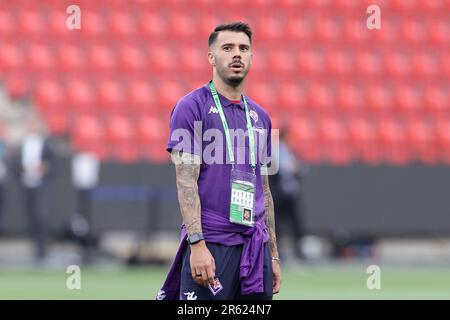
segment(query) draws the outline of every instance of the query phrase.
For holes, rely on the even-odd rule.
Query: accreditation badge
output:
[[[231,190],[230,213],[230,222],[251,227],[254,226],[254,203],[256,175],[253,173],[246,172],[233,169],[231,172]]]

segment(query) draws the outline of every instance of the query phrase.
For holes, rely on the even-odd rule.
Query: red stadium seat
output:
[[[20,73],[14,73],[10,75],[5,78],[7,92],[9,93],[9,97],[13,99],[22,99],[27,97],[30,93],[30,79],[23,73],[18,72]]]
[[[434,115],[438,117],[443,114],[448,114],[450,111],[450,105],[449,103],[450,99],[450,95],[448,86],[428,85],[425,89],[425,106],[429,113]]]
[[[17,29],[16,26],[16,22],[17,20],[12,10],[11,10],[7,8],[0,8],[0,36],[3,37],[14,35],[14,33]]]
[[[294,15],[288,17],[286,24],[286,35],[291,43],[305,43],[312,39],[314,35],[314,32],[312,22],[302,16],[298,15]]]
[[[386,84],[380,84],[376,83],[367,87],[365,96],[366,96],[368,107],[371,112],[378,115],[382,115],[392,111],[394,104],[394,94],[393,89],[390,85]]]
[[[96,141],[96,140],[100,141],[104,136],[104,130],[102,125],[97,117],[88,115],[79,115],[75,121],[75,125],[73,129],[75,134],[76,139],[81,140],[87,140]]]
[[[115,70],[118,64],[117,62],[117,58],[116,54],[112,48],[107,45],[101,44],[96,44],[91,47],[89,51],[89,57],[90,69],[97,71],[110,71]]]
[[[255,80],[251,82],[253,83],[249,83],[248,90],[248,95],[259,104],[265,108],[269,113],[277,107],[278,103],[276,100],[276,93],[274,87],[270,84],[264,81],[259,80]]]
[[[335,93],[334,88],[332,88],[330,84],[322,83],[314,83],[310,86],[309,90],[309,96],[308,100],[311,107],[316,108],[323,111],[328,110],[332,110],[335,105]]]
[[[352,72],[354,68],[353,65],[354,59],[351,52],[344,50],[334,50],[327,53],[327,63],[328,69],[331,74],[342,75],[346,75]]]
[[[318,162],[321,156],[320,152],[321,148],[318,143],[318,138],[317,127],[315,123],[310,119],[303,117],[299,118],[294,118],[291,123],[294,124],[289,127],[289,135],[291,144],[295,149],[298,154],[304,159],[311,162]]]
[[[395,104],[396,108],[400,110],[401,114],[405,115],[416,114],[423,110],[423,104],[424,106],[423,98],[423,94],[421,88],[417,86],[409,84],[401,84],[396,86],[395,91],[396,97]]]
[[[82,23],[81,34],[87,37],[98,37],[107,35],[108,30],[109,30],[107,22],[103,14],[97,10],[93,9],[86,9],[82,11],[81,25]]]
[[[360,74],[365,77],[368,76],[373,76],[382,74],[384,72],[384,68],[382,58],[382,53],[370,50],[362,50],[357,52],[355,58],[355,64],[356,72]]]
[[[442,19],[437,19],[430,21],[429,30],[428,34],[429,38],[434,44],[439,45],[449,44],[450,42],[450,21],[446,20],[444,18]]]
[[[450,164],[450,117],[444,118],[436,119],[436,137],[438,149],[439,149],[440,157],[447,165]]]
[[[95,106],[96,102],[94,91],[93,87],[90,81],[82,78],[76,79],[76,78],[69,81],[66,88],[66,100],[68,104],[74,105],[81,108],[91,108]]]
[[[133,35],[137,33],[137,22],[136,17],[132,14],[134,13],[127,10],[119,11],[120,10],[115,11],[113,10],[108,19],[109,23],[109,28],[116,36],[121,37],[128,37]]]
[[[169,21],[162,16],[160,12],[148,10],[140,13],[139,25],[139,29],[143,37],[147,39],[163,39],[167,37],[168,31],[168,27],[167,25]]]
[[[126,104],[126,99],[125,92],[120,81],[113,79],[104,79],[98,84],[97,93],[97,101],[100,107],[106,110],[111,110],[118,109],[122,105]]]
[[[398,165],[404,165],[409,161],[408,147],[405,143],[406,138],[404,125],[398,121],[389,118],[385,118],[380,121],[378,125],[378,138],[380,143],[380,147],[384,155],[384,160],[392,163]]]
[[[122,69],[126,72],[138,72],[142,71],[147,70],[148,67],[146,54],[143,48],[136,45],[131,44],[127,44],[120,47],[119,56],[119,62]]]
[[[53,69],[55,65],[55,54],[49,46],[44,44],[35,44],[33,45],[28,45],[28,46],[26,51],[28,55],[27,59],[28,61],[27,66],[32,70],[44,70]]]
[[[68,132],[68,119],[67,112],[63,112],[62,113],[60,109],[56,109],[52,111],[51,111],[44,115],[49,128],[51,134],[56,135],[60,135],[64,134]]]
[[[107,140],[109,143],[110,148],[109,149],[110,156],[115,159],[126,163],[134,162],[139,158],[136,140],[135,127],[134,123],[127,117],[122,115],[113,115],[109,117],[107,125]]]
[[[174,50],[166,46],[156,45],[149,48],[149,58],[148,56],[150,68],[156,72],[162,72],[170,70],[175,68],[176,64],[173,62],[177,60],[176,59]]]
[[[422,77],[431,77],[436,76],[440,72],[439,67],[440,69],[440,63],[439,56],[437,53],[430,51],[419,51],[414,53],[413,59],[413,63],[414,70],[417,76]]]
[[[386,43],[394,44],[398,43],[400,38],[399,31],[399,22],[390,17],[387,18],[382,18],[381,25],[381,29],[376,31],[373,35],[375,40],[382,43],[383,44],[388,44]]]
[[[64,93],[64,89],[61,83],[60,79],[53,78],[43,79],[43,80],[39,81],[35,89],[35,93],[34,97],[39,105],[45,107],[49,107],[53,108],[58,107],[63,107],[65,100]]]
[[[344,83],[337,87],[337,99],[336,108],[343,111],[346,114],[351,114],[361,110],[363,106],[365,106],[366,102],[363,98],[363,93],[361,88],[357,85],[350,83]]]
[[[365,19],[355,18],[347,18],[342,22],[344,26],[343,31],[346,40],[352,43],[360,43],[365,42],[369,38],[370,32],[367,27]],[[375,32],[381,31],[380,29]]]
[[[402,20],[400,27],[400,33],[403,41],[405,41],[408,43],[423,43],[426,39],[428,35],[426,23],[418,18],[414,19],[409,18]],[[401,1],[404,2],[409,2],[407,1]]]
[[[348,139],[346,128],[342,121],[334,118],[328,118],[328,117],[320,120],[318,127],[319,146],[322,146],[321,151],[324,162],[325,161],[335,165],[341,165],[349,162],[352,157],[352,151],[351,146],[347,143]]]
[[[151,113],[155,113],[155,110],[152,110],[152,106],[158,103],[156,90],[154,88],[148,81],[142,80],[135,80],[129,83],[128,96],[128,101],[131,108],[138,111],[140,114],[145,115]]]
[[[331,42],[339,41],[342,37],[341,22],[334,18],[330,16],[324,16],[320,18],[320,22],[316,20],[315,26],[316,30],[315,31],[316,36],[319,41],[330,43]]]
[[[199,48],[193,47],[186,47],[183,52],[180,56],[180,69],[184,72],[188,74],[197,73],[202,71],[206,69],[207,65],[207,55],[205,50]]]
[[[378,164],[380,160],[379,152],[379,148],[376,144],[376,140],[375,129],[374,124],[370,120],[363,118],[355,117],[350,119],[349,126],[349,141],[353,147],[354,152],[359,156],[360,160],[368,164]]]
[[[135,127],[128,117],[123,115],[118,114],[114,114],[109,116],[107,123],[106,129],[107,139],[114,145],[115,142],[127,142],[131,143],[131,142],[135,137]]]
[[[388,74],[394,77],[404,76],[411,73],[412,69],[411,57],[409,53],[410,52],[397,50],[398,51],[388,52],[384,57],[385,69]]]
[[[72,30],[67,28],[67,18],[68,16],[64,9],[62,10],[55,7],[50,10],[48,14],[48,26],[49,36],[56,37],[62,37],[69,36],[74,37],[78,35],[80,30],[74,29]],[[81,23],[83,23],[83,19]]]
[[[282,111],[283,111],[287,114],[296,114],[300,110],[305,108],[306,104],[307,94],[305,88],[301,84],[289,81],[280,84],[278,92],[279,92],[279,99],[278,101],[280,105]]]
[[[1,70],[7,70],[16,69],[14,70],[25,68],[25,59],[24,50],[21,45],[12,43],[2,42],[0,44],[0,66]]]
[[[86,54],[81,46],[74,44],[66,43],[59,46],[58,51],[58,57],[57,59],[59,68],[65,71],[69,71],[82,70],[86,67]]]
[[[42,35],[47,33],[47,26],[44,19],[43,15],[39,9],[39,7],[35,8],[25,9],[19,11],[17,20],[18,28],[18,32],[22,34],[26,37],[27,36],[37,36]]]
[[[314,74],[314,75],[323,73],[326,69],[325,67],[326,63],[325,62],[325,58],[324,54],[322,50],[317,48],[305,48],[299,50],[299,54],[298,56],[297,63],[299,67],[298,72],[303,75],[309,75]]]
[[[172,110],[178,100],[181,97],[187,93],[183,89],[181,85],[178,81],[167,80],[161,82],[158,89],[159,95],[157,101],[153,104],[160,110]]]
[[[417,5],[419,12],[428,11],[435,13],[437,13],[441,11],[441,10],[445,10],[446,6],[446,0],[437,0],[433,1],[425,0],[419,0]]]
[[[409,120],[407,124],[407,133],[408,143],[411,150],[411,156],[416,158],[416,159],[428,164],[433,164],[437,159],[438,154],[437,151],[437,145],[435,145],[433,128],[427,121],[422,118],[414,118]]]
[[[144,116],[139,118],[137,125],[138,140],[141,145],[145,145],[150,146],[154,141],[168,139],[168,128],[167,124],[163,124],[159,118],[151,116]]]
[[[269,64],[268,67],[272,72],[275,72],[281,76],[290,74],[296,70],[292,68],[296,62],[296,52],[293,50],[278,50],[273,52],[269,52],[268,59]]]
[[[450,56],[450,48],[449,48],[441,51],[440,56],[440,68],[441,76],[444,78],[450,78],[450,59],[446,58],[449,56]]]
[[[280,34],[281,30],[284,30],[284,21],[272,13],[270,14],[266,14],[259,17],[256,28],[258,31],[258,36],[262,38],[260,39],[265,42],[280,40]]]
[[[175,12],[177,13],[172,13],[172,17],[169,22],[170,26],[170,32],[173,37],[178,38],[189,38],[196,34],[197,30],[197,25],[196,18],[193,16],[194,12],[186,13],[188,12]]]

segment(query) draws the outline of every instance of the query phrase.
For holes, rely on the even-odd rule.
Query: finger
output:
[[[200,269],[194,269],[196,270],[193,274],[193,278],[196,283],[200,285],[203,285],[201,278],[201,276],[196,276],[202,273],[198,270]]]
[[[212,258],[212,268],[214,275],[213,273],[213,277],[215,277],[216,267],[214,258]]]
[[[206,268],[203,268],[202,271],[202,285],[206,287],[208,286],[208,272]]]
[[[279,293],[281,285],[281,279],[277,277],[274,278],[273,293],[275,294]]]
[[[212,265],[207,268],[207,275],[208,283],[212,286],[214,286],[214,280],[215,274],[213,268],[213,266]]]

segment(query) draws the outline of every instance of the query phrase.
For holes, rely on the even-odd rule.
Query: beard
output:
[[[233,75],[223,79],[224,81],[224,82],[233,87],[236,87],[240,85],[244,79],[246,77],[239,75]]]
[[[247,68],[243,70],[242,74],[235,74],[227,75],[228,70],[217,69],[218,73],[218,74],[223,81],[228,85],[232,87],[236,87],[240,85],[243,81],[248,73],[249,69]]]

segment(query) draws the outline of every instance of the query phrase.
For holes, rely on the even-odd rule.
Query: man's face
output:
[[[243,32],[225,31],[220,31],[216,40],[212,45],[208,54],[209,60],[212,65],[216,67],[217,72],[224,82],[230,85],[235,86],[239,85],[244,79],[248,73],[251,63],[252,54],[250,41],[247,35]]]

